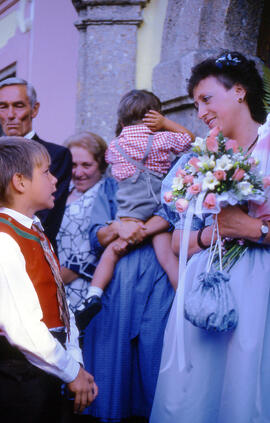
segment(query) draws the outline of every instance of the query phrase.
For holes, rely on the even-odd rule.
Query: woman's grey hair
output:
[[[107,164],[105,160],[105,154],[107,147],[107,145],[103,138],[96,134],[89,131],[80,132],[75,134],[71,136],[66,140],[64,144],[67,148],[71,149],[73,147],[79,147],[83,148],[91,154],[93,155],[94,160],[98,163],[100,172],[104,173],[107,167]]]
[[[0,89],[7,86],[18,85],[22,85],[26,86],[27,91],[27,95],[32,108],[34,107],[34,106],[37,102],[37,96],[35,88],[29,83],[25,80],[20,78],[15,77],[11,77],[4,80],[0,81]]]

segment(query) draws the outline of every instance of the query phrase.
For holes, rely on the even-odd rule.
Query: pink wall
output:
[[[31,31],[23,33],[18,29],[16,33],[0,51],[0,70],[17,61],[17,76],[31,81],[37,91],[38,99],[41,104],[39,114],[32,123],[41,138],[61,144],[70,135],[74,132],[75,124],[75,118],[77,75],[78,32],[74,25],[77,18],[77,14],[70,0],[33,0],[34,4],[34,20]],[[24,15],[29,16],[30,10],[28,5]],[[18,8],[19,4],[14,7]]]

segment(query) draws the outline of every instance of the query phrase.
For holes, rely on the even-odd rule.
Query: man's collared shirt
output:
[[[24,136],[24,138],[28,139],[32,139],[35,134],[35,131],[33,130],[31,131]]]

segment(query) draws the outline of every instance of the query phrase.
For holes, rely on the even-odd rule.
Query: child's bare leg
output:
[[[115,266],[119,259],[120,258],[116,251],[116,247],[118,246],[119,238],[109,244],[104,251],[97,266],[92,279],[91,284],[92,287],[97,287],[103,290],[107,287],[112,278]]]
[[[165,232],[153,236],[152,240],[153,246],[158,260],[160,264],[167,274],[171,284],[176,291],[178,282],[178,271],[179,261],[177,256],[173,252],[171,244],[172,237],[171,233]]]
[[[103,253],[95,271],[84,302],[77,310],[78,310],[75,315],[77,324],[80,329],[84,330],[91,320],[100,310],[102,306],[101,299],[104,290],[112,279],[115,266],[118,261],[120,256],[124,254],[127,243],[119,238],[115,239],[117,240],[111,242],[106,248]]]

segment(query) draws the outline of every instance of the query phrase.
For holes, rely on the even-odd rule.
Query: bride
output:
[[[239,315],[238,325],[234,331],[223,333],[212,333],[194,326],[184,318],[180,304],[184,294],[180,283],[172,307],[165,334],[161,364],[150,423],[263,423],[270,422],[270,403],[269,399],[270,385],[270,240],[269,221],[270,217],[270,199],[263,208],[247,213],[237,206],[224,208],[218,215],[220,236],[247,240],[250,244],[248,250],[238,261],[230,271],[230,285],[237,303]],[[254,157],[260,158],[261,169],[264,174],[270,173],[269,151],[270,147],[270,119],[262,126],[266,118],[263,102],[263,84],[253,61],[236,52],[228,52],[218,57],[205,60],[193,68],[189,84],[189,93],[194,99],[199,118],[211,129],[219,127],[224,136],[236,140],[243,150],[251,152]],[[212,233],[212,222],[205,215],[201,219],[194,217],[188,248],[189,261],[186,268],[185,281],[185,294],[190,290],[193,280],[205,270]],[[173,235],[174,250],[179,253],[179,235],[180,227]]]

